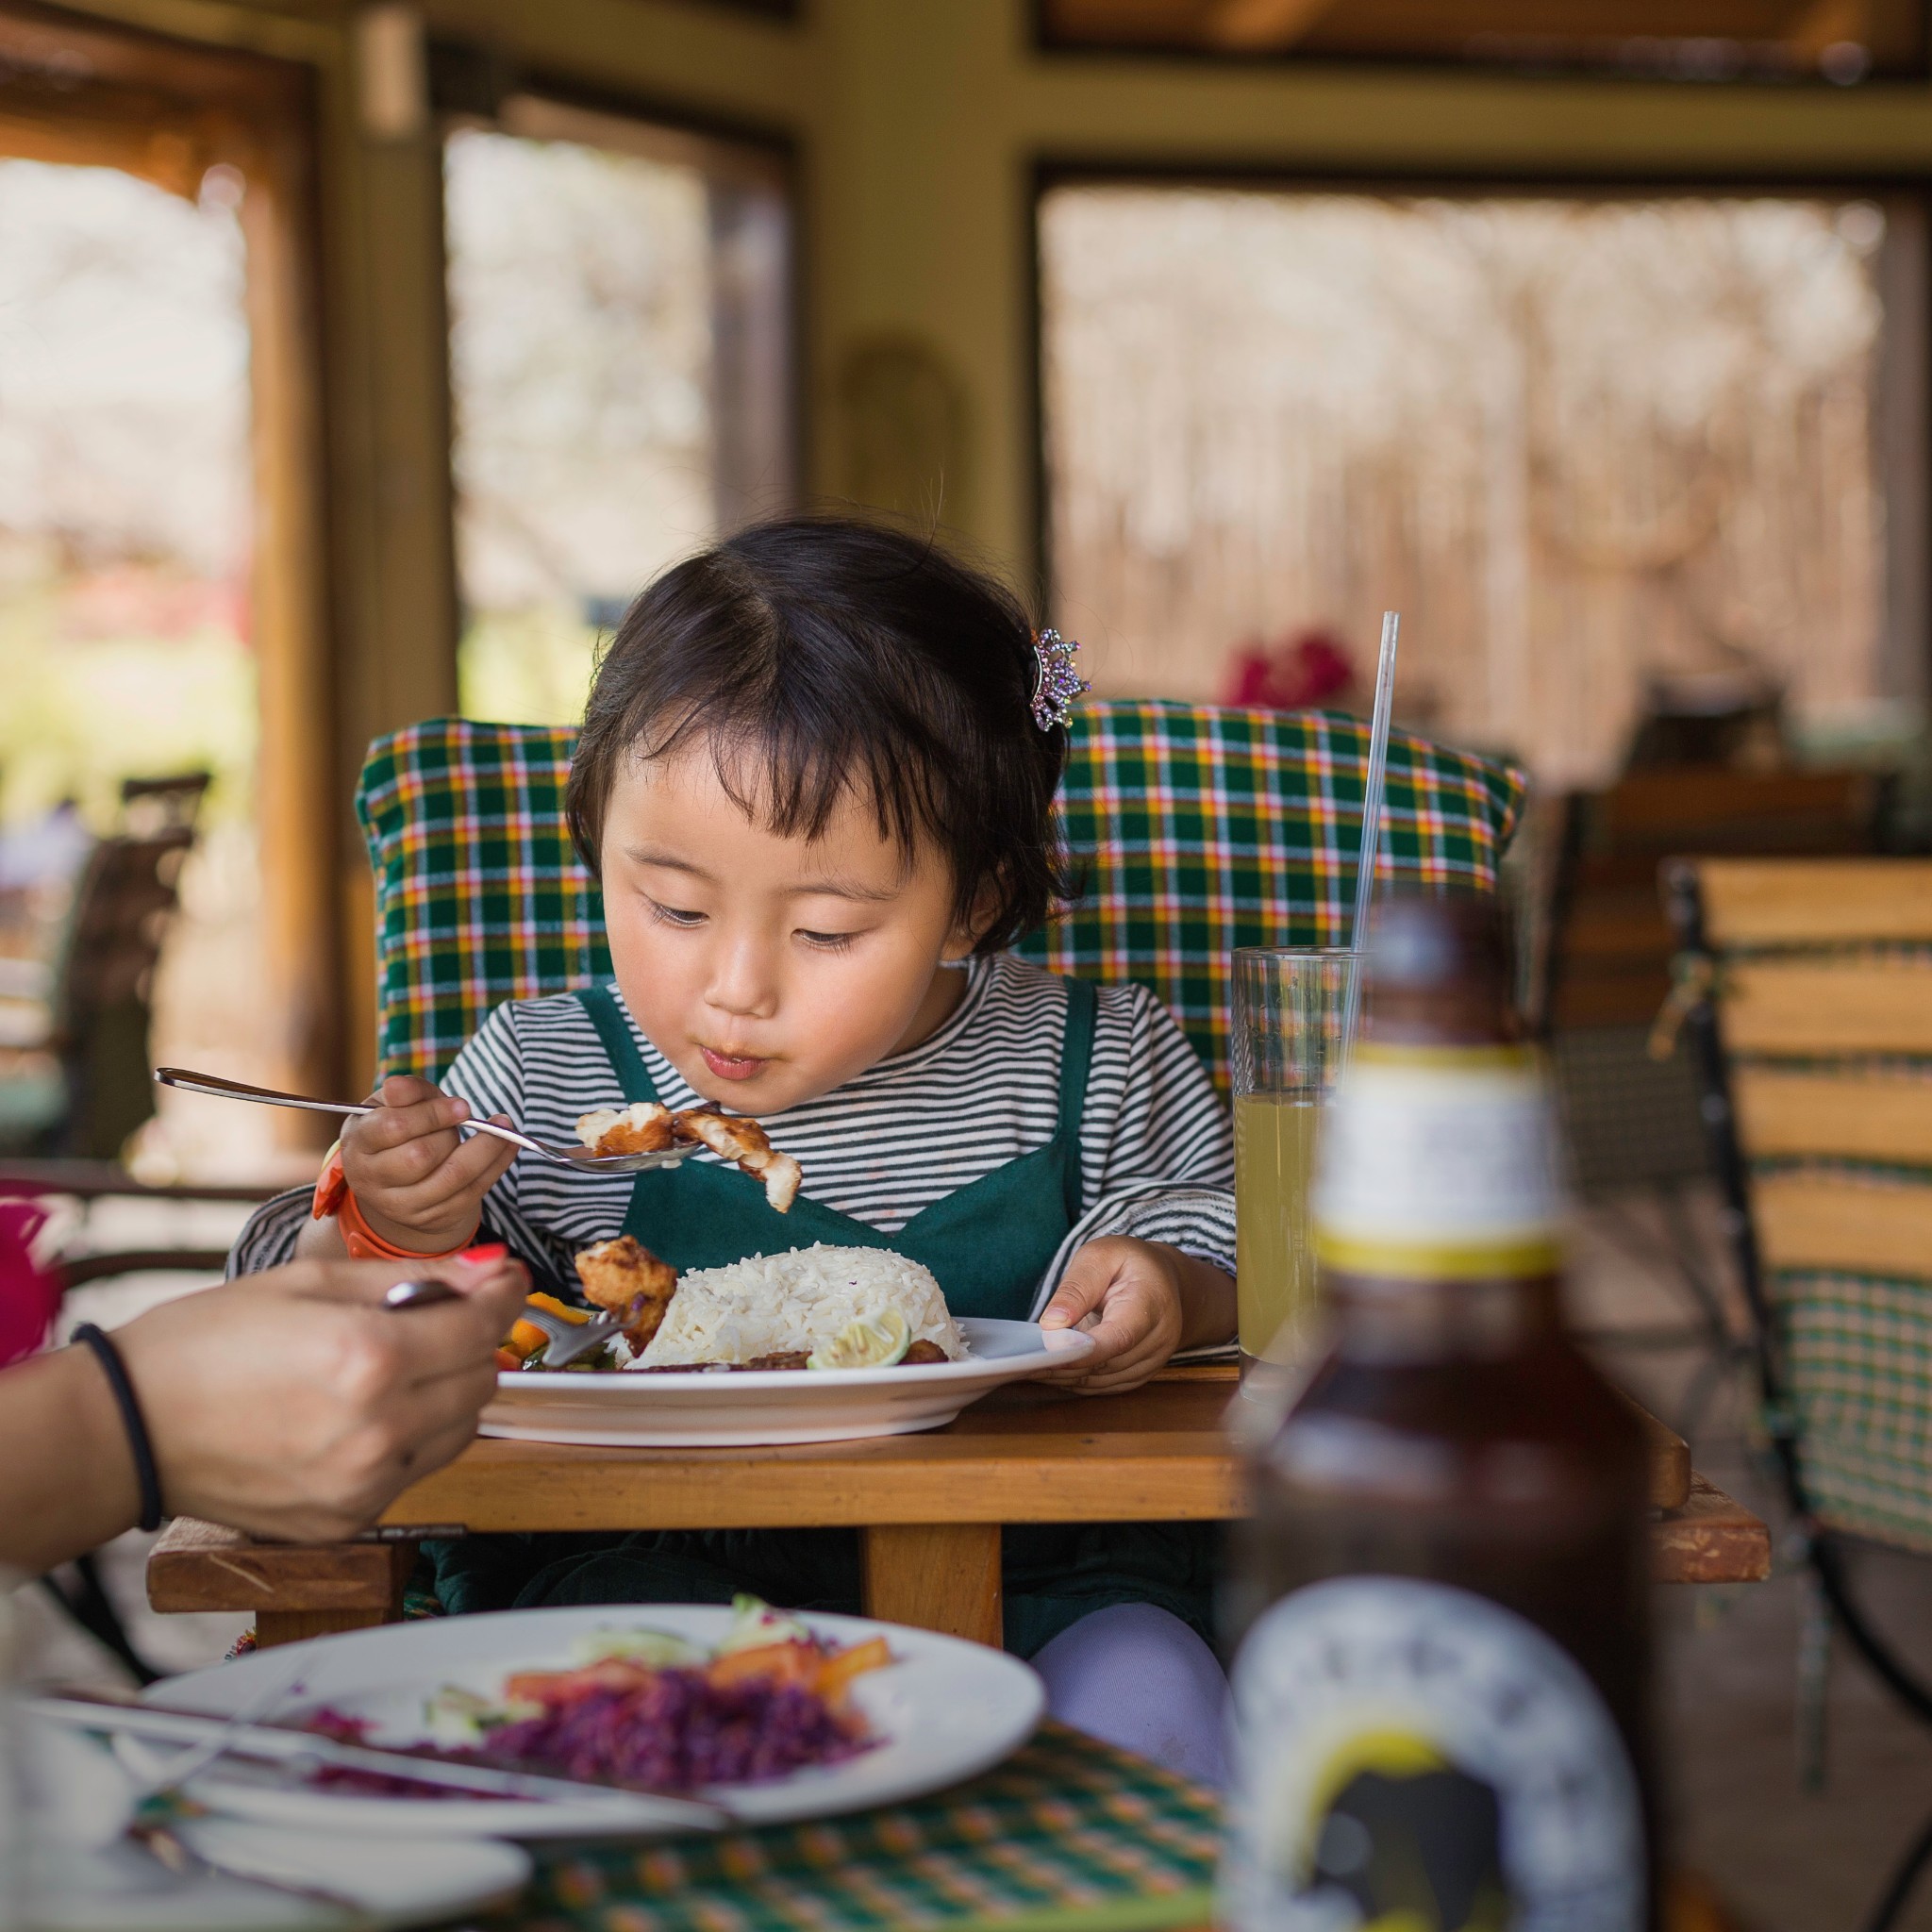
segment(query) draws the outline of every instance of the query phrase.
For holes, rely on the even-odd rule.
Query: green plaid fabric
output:
[[[1167,1003],[1217,1078],[1225,1084],[1228,949],[1239,944],[1343,944],[1352,910],[1367,756],[1367,727],[1351,716],[1221,708],[1151,700],[1087,703],[1076,711],[1062,804],[1067,841],[1086,871],[1080,903],[1018,950],[1059,971],[1103,981],[1141,981]],[[378,1053],[383,1071],[440,1075],[493,1005],[582,985],[608,968],[597,888],[570,851],[560,812],[574,735],[569,729],[440,720],[409,727],[373,745],[356,800],[375,873],[378,951]],[[1380,877],[1491,890],[1523,805],[1521,774],[1396,731],[1390,743]]]
[[[1342,713],[1263,711],[1144,700],[1086,705],[1077,711],[1061,798],[1065,837],[1084,874],[1079,906],[1017,949],[1056,971],[1106,982],[1140,981],[1167,1003],[1224,1091],[1227,1086],[1229,950],[1240,945],[1346,945],[1353,915],[1369,746],[1367,724]],[[1522,774],[1398,731],[1391,733],[1377,879],[1494,891],[1501,854],[1517,825],[1524,793]]]
[[[377,1047],[380,1071],[440,1077],[488,1013],[506,999],[537,997],[589,983],[608,970],[599,888],[576,858],[563,826],[563,803],[575,729],[437,719],[375,741],[362,771],[355,802],[375,873],[377,947]]]
[[[1788,1272],[1773,1277],[1807,1494],[1827,1523],[1932,1554],[1932,1282]]]
[[[1206,1923],[1220,1836],[1219,1809],[1212,1794],[1146,1762],[1065,1727],[1048,1723],[1026,1747],[997,1770],[931,1799],[808,1824],[625,1846],[537,1851],[540,1871],[525,1897],[486,1922],[531,1932],[830,1932],[830,1928],[944,1927],[956,1932],[988,1922],[1141,1932]]]
[[[1824,1525],[1932,1554],[1932,1254],[1926,1255],[1924,1277],[1891,1278],[1840,1272],[1765,1269],[1765,1290],[1772,1305],[1790,1413],[1780,1421],[1794,1431],[1806,1497]],[[1755,1158],[1743,1148],[1754,1177],[1805,1171],[1844,1176],[1889,1187],[1923,1190],[1932,1186],[1932,1171],[1867,1161]],[[1732,1056],[1733,1064],[1785,1071],[1879,1073],[1932,1079],[1932,1063],[1905,1057],[1751,1056]],[[1924,948],[1848,945],[1825,948],[1757,946],[1716,952],[1715,994],[1722,1021],[1728,963],[1801,956],[1814,959],[1927,957]]]

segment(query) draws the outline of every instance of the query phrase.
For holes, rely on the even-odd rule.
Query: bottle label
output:
[[[1523,1048],[1406,1049],[1363,1045],[1326,1110],[1313,1203],[1319,1259],[1351,1273],[1441,1279],[1541,1274],[1558,1266],[1562,1192],[1558,1177],[1559,1132],[1535,1054]]]
[[[1395,1925],[1487,1932],[1641,1932],[1646,1907],[1645,1851],[1638,1788],[1622,1740],[1595,1688],[1573,1659],[1540,1629],[1486,1598],[1435,1583],[1369,1575],[1313,1584],[1275,1603],[1251,1627],[1233,1667],[1236,1766],[1221,1916],[1237,1932],[1349,1932],[1355,1927]]]

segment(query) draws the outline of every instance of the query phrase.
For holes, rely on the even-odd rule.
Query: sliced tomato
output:
[[[527,1702],[553,1706],[599,1690],[625,1692],[642,1688],[654,1674],[648,1667],[628,1660],[608,1659],[572,1670],[513,1674],[506,1681],[503,1696],[506,1703]]]

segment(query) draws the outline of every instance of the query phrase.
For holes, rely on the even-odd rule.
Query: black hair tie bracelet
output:
[[[141,1497],[140,1529],[152,1532],[159,1527],[164,1516],[157,1464],[145,1421],[118,1348],[105,1332],[92,1323],[79,1324],[73,1332],[72,1341],[91,1347],[98,1360],[118,1404],[135,1467]]]

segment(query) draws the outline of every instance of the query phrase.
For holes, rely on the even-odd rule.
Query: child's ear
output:
[[[996,884],[989,881],[976,894],[972,910],[966,918],[956,922],[943,945],[941,958],[950,964],[962,964],[972,954],[998,913],[1000,894]]]

